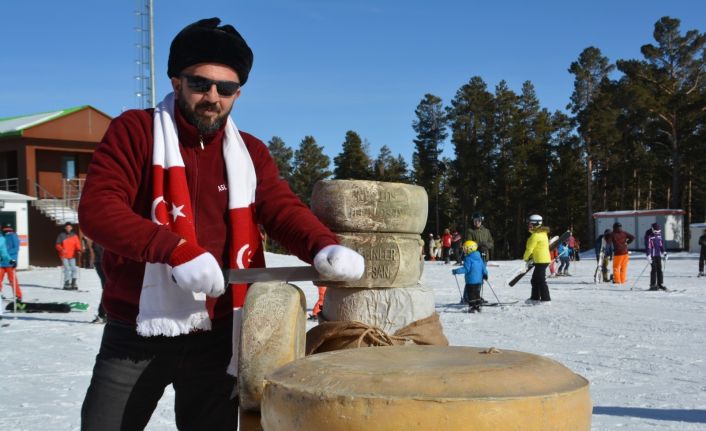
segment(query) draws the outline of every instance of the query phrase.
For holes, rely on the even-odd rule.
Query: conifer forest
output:
[[[599,211],[658,209],[685,209],[684,225],[706,221],[706,34],[694,29],[682,29],[679,19],[664,16],[654,24],[653,39],[641,47],[642,59],[608,59],[597,46],[586,47],[567,68],[575,83],[566,110],[551,112],[542,106],[531,81],[524,82],[518,92],[502,81],[490,89],[481,76],[471,76],[448,102],[433,94],[424,94],[415,109],[414,141],[409,143],[411,165],[383,144],[377,156],[369,155],[369,143],[352,129],[342,139],[341,152],[331,161],[313,136],[305,136],[294,150],[276,136],[267,143],[283,176],[306,204],[318,179],[357,179],[411,183],[424,187],[430,200],[426,233],[440,234],[446,227],[463,233],[470,225],[473,212],[482,212],[495,240],[495,259],[520,257],[527,237],[526,217],[537,212],[556,235],[570,228],[586,249],[592,247],[595,236],[592,214]],[[444,145],[452,147],[453,157],[442,156]]]

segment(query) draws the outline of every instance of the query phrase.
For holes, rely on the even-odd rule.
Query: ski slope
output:
[[[421,282],[434,288],[436,307],[451,344],[526,351],[554,359],[589,379],[594,407],[592,430],[706,430],[706,278],[697,278],[697,255],[681,253],[671,255],[665,270],[665,285],[679,292],[650,292],[628,289],[647,263],[641,255],[632,255],[628,271],[628,283],[622,287],[592,283],[595,263],[590,252],[581,261],[571,263],[571,276],[549,279],[552,303],[533,306],[523,304],[530,292],[529,275],[513,287],[504,286],[505,279],[520,265],[520,261],[496,262],[489,268],[490,280],[498,297],[503,301],[521,301],[514,305],[503,307],[485,307],[481,314],[467,314],[458,306],[459,292],[450,265],[427,261]],[[60,268],[36,268],[18,273],[26,301],[84,301],[93,305],[88,311],[57,314],[4,315],[0,329],[0,368],[0,430],[77,430],[80,426],[80,410],[100,341],[103,326],[88,323],[94,316],[100,293],[99,281],[93,270],[81,269],[80,292],[60,290]],[[151,430],[174,430],[173,393],[169,387],[147,427]],[[267,254],[269,267],[301,264],[295,257]],[[310,282],[296,283],[305,291],[309,308],[316,302],[317,290]],[[636,289],[647,289],[649,270],[639,278]],[[486,286],[483,296],[493,303],[495,298]],[[2,295],[10,297],[9,287],[5,285]]]

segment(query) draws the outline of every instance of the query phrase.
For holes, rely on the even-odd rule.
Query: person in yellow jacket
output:
[[[551,261],[549,246],[549,228],[542,226],[543,220],[541,216],[535,214],[528,217],[528,229],[531,234],[527,241],[523,259],[528,265],[533,265],[534,269],[531,279],[531,283],[532,289],[531,296],[526,302],[530,304],[548,303],[551,300],[548,286],[546,282],[546,270]]]

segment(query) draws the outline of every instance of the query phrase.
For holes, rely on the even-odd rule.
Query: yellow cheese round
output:
[[[262,426],[269,431],[288,430],[366,431],[389,430],[446,430],[502,431],[509,430],[538,431],[581,431],[590,429],[592,407],[588,381],[555,361],[523,352],[491,350],[467,347],[413,346],[373,347],[316,354],[285,365],[267,376],[261,407]]]
[[[427,193],[423,187],[399,183],[357,180],[326,180],[315,183],[311,199],[311,209],[333,232],[363,232],[422,233],[427,220],[428,204]]]
[[[243,310],[242,327],[240,335],[240,343],[238,367],[238,385],[241,409],[259,411],[265,375],[283,365],[296,359],[304,357],[306,336],[306,299],[304,293],[296,286],[282,282],[261,282],[250,285]]]
[[[358,252],[363,256],[365,263],[365,271],[361,279],[353,281],[343,282],[326,281],[326,286],[362,288],[411,287],[418,285],[424,266],[422,251],[424,244],[419,234],[360,233],[340,232],[335,234],[340,243]]]

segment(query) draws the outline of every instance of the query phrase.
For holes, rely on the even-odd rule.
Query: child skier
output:
[[[477,242],[468,240],[463,243],[464,259],[463,266],[452,270],[452,274],[465,274],[465,279],[464,298],[468,298],[469,313],[481,312],[482,299],[480,294],[483,281],[488,279],[488,273],[485,263],[478,249]]]
[[[558,257],[560,261],[560,265],[558,269],[558,275],[569,275],[568,270],[570,263],[570,252],[571,250],[567,242],[562,242],[558,248]]]
[[[661,234],[661,226],[657,223],[653,223],[650,229],[647,230],[645,234],[646,256],[651,265],[650,284],[649,290],[668,290],[663,284],[662,260],[666,258],[667,254],[665,249],[663,240]]]

